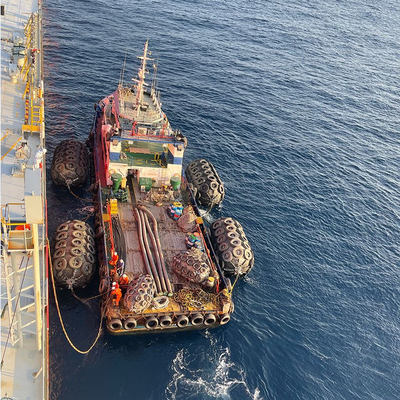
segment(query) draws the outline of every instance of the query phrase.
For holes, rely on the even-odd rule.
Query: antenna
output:
[[[123,86],[124,77],[126,66],[127,51],[126,49],[125,54],[124,61],[122,70],[121,70],[119,82],[119,86]]]
[[[152,87],[152,91],[154,91],[155,93],[157,86],[157,81],[158,63],[158,58],[157,56],[157,60],[154,64],[153,62],[153,74]]]

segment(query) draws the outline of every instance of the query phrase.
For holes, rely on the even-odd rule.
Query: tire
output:
[[[223,243],[219,244],[218,249],[221,253],[229,249],[229,245],[225,242],[221,242]]]
[[[223,314],[222,316],[221,314],[220,321],[220,325],[224,325],[230,321],[230,315],[228,314]]]
[[[57,242],[56,243],[54,247],[55,247],[55,249],[65,248],[67,245],[67,244],[66,240],[61,240]]]
[[[216,220],[212,225],[212,229],[215,230],[223,225],[223,222],[220,220]]]
[[[190,317],[190,321],[193,326],[199,326],[203,324],[204,322],[204,316],[202,314],[196,313]]]
[[[55,239],[56,241],[63,240],[67,239],[68,237],[68,232],[66,231],[62,231],[64,232],[60,232],[56,235]]]
[[[218,237],[217,238],[216,240],[217,244],[220,244],[228,240],[226,235],[222,235]]]
[[[75,163],[69,162],[68,161],[65,165],[65,167],[66,169],[71,171],[75,170]]]
[[[74,256],[78,257],[85,254],[85,249],[82,247],[73,247],[70,249],[70,254],[71,252],[72,256]]]
[[[57,227],[56,232],[59,232],[68,231],[69,227],[69,223],[67,222],[61,224]]]
[[[62,248],[58,249],[54,252],[53,257],[54,258],[56,258],[65,257],[66,253],[66,250]]]
[[[83,274],[83,275],[90,276],[92,274],[93,270],[93,264],[92,264],[88,262],[84,262],[81,269]]]
[[[216,316],[214,314],[210,313],[208,314],[206,314],[204,318],[204,325],[209,326],[209,325],[213,325],[216,321]]]
[[[64,270],[67,266],[67,260],[64,258],[59,258],[53,261],[53,266],[56,270],[60,271]]]
[[[76,230],[72,231],[72,236],[75,238],[79,238],[79,239],[87,237],[86,236],[86,232],[83,230]]]
[[[114,318],[107,322],[107,326],[111,331],[115,331],[120,330],[123,326],[121,320],[117,318]]]
[[[60,163],[61,164],[56,164],[54,168],[55,171],[60,174],[64,172],[65,171],[65,167],[64,164]]]
[[[123,326],[125,330],[130,331],[135,329],[137,325],[137,322],[135,318],[131,317],[129,317],[123,322]]]
[[[74,246],[79,247],[84,246],[86,243],[86,241],[80,238],[75,238],[71,240],[71,244]]]
[[[68,262],[68,264],[71,268],[75,269],[79,269],[82,266],[83,262],[81,258],[77,257],[71,257]]]
[[[233,256],[231,252],[232,251],[226,250],[228,251],[223,252],[222,257],[221,257],[224,262],[231,262],[233,260]]]
[[[225,229],[222,227],[218,228],[217,228],[214,233],[215,236],[217,237],[223,235],[225,233]]]
[[[176,320],[176,324],[179,328],[183,328],[187,326],[189,322],[189,321],[188,317],[184,315],[179,315]]]
[[[93,264],[95,261],[95,256],[94,258],[93,254],[89,253],[86,253],[86,260],[91,263]]]
[[[158,327],[159,323],[158,319],[155,317],[154,316],[146,318],[145,325],[146,328],[150,330],[154,329]]]
[[[86,227],[84,222],[83,222],[77,221],[79,222],[74,222],[73,227],[75,228],[73,229],[80,230],[86,230]]]

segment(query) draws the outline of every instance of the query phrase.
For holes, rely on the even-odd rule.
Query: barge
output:
[[[187,141],[179,130],[173,130],[162,108],[155,80],[149,85],[145,81],[150,55],[146,41],[137,78],[132,86],[124,86],[122,81],[115,91],[95,105],[94,123],[88,142],[93,152],[96,183],[96,234],[100,276],[99,292],[103,294],[102,309],[108,331],[114,334],[128,334],[152,331],[164,331],[209,328],[227,324],[234,309],[231,281],[221,267],[217,249],[211,238],[218,239],[216,233],[224,233],[225,241],[222,250],[229,250],[230,256],[225,256],[232,268],[232,259],[237,255],[236,272],[242,276],[253,266],[254,257],[240,224],[228,217],[215,222],[210,230],[204,222],[199,206],[211,207],[221,202],[224,196],[224,186],[211,163],[203,159],[193,161],[183,173],[183,159]],[[232,239],[234,247],[229,249]]]

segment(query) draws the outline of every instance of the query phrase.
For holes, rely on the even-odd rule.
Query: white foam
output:
[[[200,355],[197,356],[185,349],[180,349],[177,353],[172,363],[171,368],[173,375],[165,391],[167,399],[174,400],[182,398],[190,399],[207,398],[221,399],[228,400],[239,397],[233,393],[240,393],[240,399],[246,399],[261,400],[259,388],[252,391],[246,381],[246,373],[242,367],[232,361],[229,347],[224,348],[216,344],[216,340],[208,331],[204,335],[210,339],[210,348],[208,351],[208,356]]]

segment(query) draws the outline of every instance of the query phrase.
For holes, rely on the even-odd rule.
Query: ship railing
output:
[[[12,210],[15,207],[19,212],[25,208],[25,203],[9,203],[1,207],[2,211],[1,223],[2,227],[3,244],[9,252],[15,251],[17,252],[33,250],[33,234],[30,226],[23,217],[16,217],[11,220]]]

